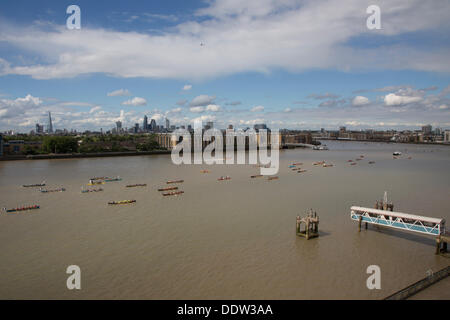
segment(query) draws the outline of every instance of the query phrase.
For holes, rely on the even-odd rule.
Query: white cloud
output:
[[[264,110],[264,106],[258,105],[260,106],[256,106],[251,109],[252,112],[262,112]]]
[[[196,97],[190,102],[190,106],[192,107],[201,106],[206,106],[210,104],[212,104],[216,97],[214,96],[202,95],[200,95]]]
[[[23,115],[28,111],[39,108],[44,102],[39,98],[33,96],[29,94],[22,98],[16,98],[15,100],[5,99],[0,99],[0,117],[5,118]]]
[[[404,105],[409,103],[418,102],[422,100],[422,97],[418,96],[407,96],[397,95],[393,93],[390,93],[384,97],[384,102],[386,106],[391,106]]]
[[[219,105],[215,105],[211,104],[212,105],[208,105],[206,108],[206,112],[207,111],[217,112],[221,110],[221,107]]]
[[[355,106],[361,106],[369,104],[370,102],[368,98],[363,96],[356,96],[352,101],[352,105]]]
[[[186,91],[190,90],[192,87],[192,85],[184,85],[183,90]]]
[[[90,108],[92,109],[88,112],[92,114],[93,113],[95,113],[102,110],[103,109],[99,106],[94,106],[96,107]]]
[[[146,99],[141,97],[135,97],[132,99],[128,100],[121,103],[121,105],[138,106],[145,106],[147,103]]]
[[[128,91],[130,90],[124,89],[120,89],[107,93],[107,96],[129,96],[132,94]]]
[[[288,113],[292,111],[292,109],[288,107],[289,108],[285,108],[284,111],[286,113]]]
[[[171,113],[178,113],[182,112],[182,108],[178,107],[179,108],[175,108],[168,111]]]
[[[449,108],[447,105],[443,104],[439,106],[439,109],[444,110]]]
[[[200,106],[196,107],[191,107],[190,110],[189,108],[190,112],[195,113],[200,113],[204,111],[204,107]]]
[[[25,55],[43,57],[42,61],[16,65],[10,61],[0,60],[0,74],[29,75],[38,79],[64,78],[93,73],[105,73],[111,76],[189,79],[214,77],[245,72],[268,72],[279,68],[292,72],[298,72],[313,68],[337,69],[341,70],[362,69],[370,68],[407,69],[443,72],[450,71],[448,60],[449,50],[445,43],[424,47],[419,43],[409,44],[387,41],[382,46],[365,49],[351,44],[350,40],[367,34],[368,30],[363,27],[367,16],[360,0],[347,0],[344,7],[341,0],[318,1],[270,0],[250,1],[218,0],[211,2],[195,14],[201,18],[184,21],[157,35],[149,33],[84,27],[76,32],[70,32],[63,26],[46,25],[23,28],[4,24],[0,30],[0,41],[11,48],[18,48]],[[449,30],[449,18],[442,12],[449,12],[449,0],[435,0],[432,4],[419,0],[391,0],[383,6],[383,28],[376,33],[387,38],[409,33],[439,30],[444,33]],[[207,50],[199,46],[200,42],[208,43]]]

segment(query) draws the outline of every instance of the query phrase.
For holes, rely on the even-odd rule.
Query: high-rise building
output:
[[[138,133],[139,131],[139,123],[135,123],[134,129],[134,133]]]
[[[150,124],[149,130],[153,132],[155,132],[157,128],[156,129],[156,125],[157,127],[155,119],[151,119]]]
[[[121,133],[122,129],[122,123],[121,121],[117,121],[116,123],[116,127],[117,133]]]
[[[148,131],[148,118],[145,114],[143,122],[143,129],[144,131]]]
[[[53,128],[51,114],[49,110],[48,115],[48,133],[53,133]]]
[[[43,134],[44,132],[44,126],[37,123],[36,125],[36,129],[35,130],[36,134]]]
[[[170,128],[170,122],[168,118],[166,118],[165,122],[165,126],[166,130],[169,130]]]
[[[254,126],[254,130],[257,132],[262,129],[268,130],[267,129],[267,128],[266,124],[255,124]]]
[[[430,125],[426,125],[422,127],[422,132],[425,134],[431,134],[432,130],[432,126]]]
[[[205,126],[204,129],[206,130],[213,129],[213,123],[212,121],[208,121]]]

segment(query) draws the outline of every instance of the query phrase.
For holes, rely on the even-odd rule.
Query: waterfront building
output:
[[[449,143],[450,143],[450,130],[445,130],[444,133],[444,142]]]

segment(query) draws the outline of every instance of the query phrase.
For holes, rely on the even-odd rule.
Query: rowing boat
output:
[[[39,191],[43,193],[48,193],[59,192],[63,192],[67,190],[65,188],[49,189],[44,189],[40,188]]]
[[[325,161],[318,161],[320,162],[315,162],[312,164],[316,166],[317,165],[321,165],[325,164]]]
[[[113,205],[128,204],[134,203],[137,201],[135,200],[122,200],[120,201],[114,201],[108,202],[109,205]]]
[[[167,191],[174,190],[178,190],[178,187],[167,187],[165,188],[159,188],[158,191]]]
[[[218,181],[231,180],[231,177],[227,176],[220,176],[222,177],[218,178]]]
[[[95,177],[88,179],[91,181],[99,180],[102,180],[111,179],[108,177]]]
[[[34,205],[32,206],[28,206],[15,208],[9,209],[3,208],[3,212],[4,211],[8,213],[24,211],[31,210],[39,209],[41,207],[38,205]]]
[[[119,181],[123,180],[119,177],[115,177],[117,178],[107,178],[103,180],[106,182],[112,182]]]
[[[184,191],[175,191],[171,192],[167,192],[163,193],[163,196],[170,196],[175,195],[173,196],[179,195],[184,193]]]
[[[39,184],[35,184],[23,185],[23,187],[41,187],[46,185],[44,180],[43,182]]]
[[[307,171],[308,170],[302,169],[301,169],[296,172],[298,173],[303,173]]]
[[[102,185],[106,183],[102,181],[94,181],[92,180],[86,185],[90,186],[97,185]]]
[[[99,189],[83,189],[82,188],[81,193],[87,193],[96,192],[100,192],[104,190],[101,188],[97,188]]]
[[[185,181],[183,180],[170,180],[166,182],[167,184],[178,183],[182,183]]]
[[[323,167],[332,167],[335,165],[331,164],[323,164]]]
[[[252,175],[251,178],[256,178],[263,177],[263,175],[259,174],[257,175]]]
[[[136,187],[145,187],[148,185],[146,184],[133,184],[131,185],[126,185],[127,188]]]
[[[271,181],[272,180],[276,180],[280,178],[277,176],[271,176],[273,177],[268,177],[268,180]]]

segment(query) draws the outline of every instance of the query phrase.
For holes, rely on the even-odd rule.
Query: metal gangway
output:
[[[382,226],[420,233],[429,235],[438,236],[445,234],[445,219],[428,217],[398,212],[356,206],[352,206],[350,215],[352,220],[359,221],[361,228],[361,222],[365,222],[367,228],[367,223]]]

